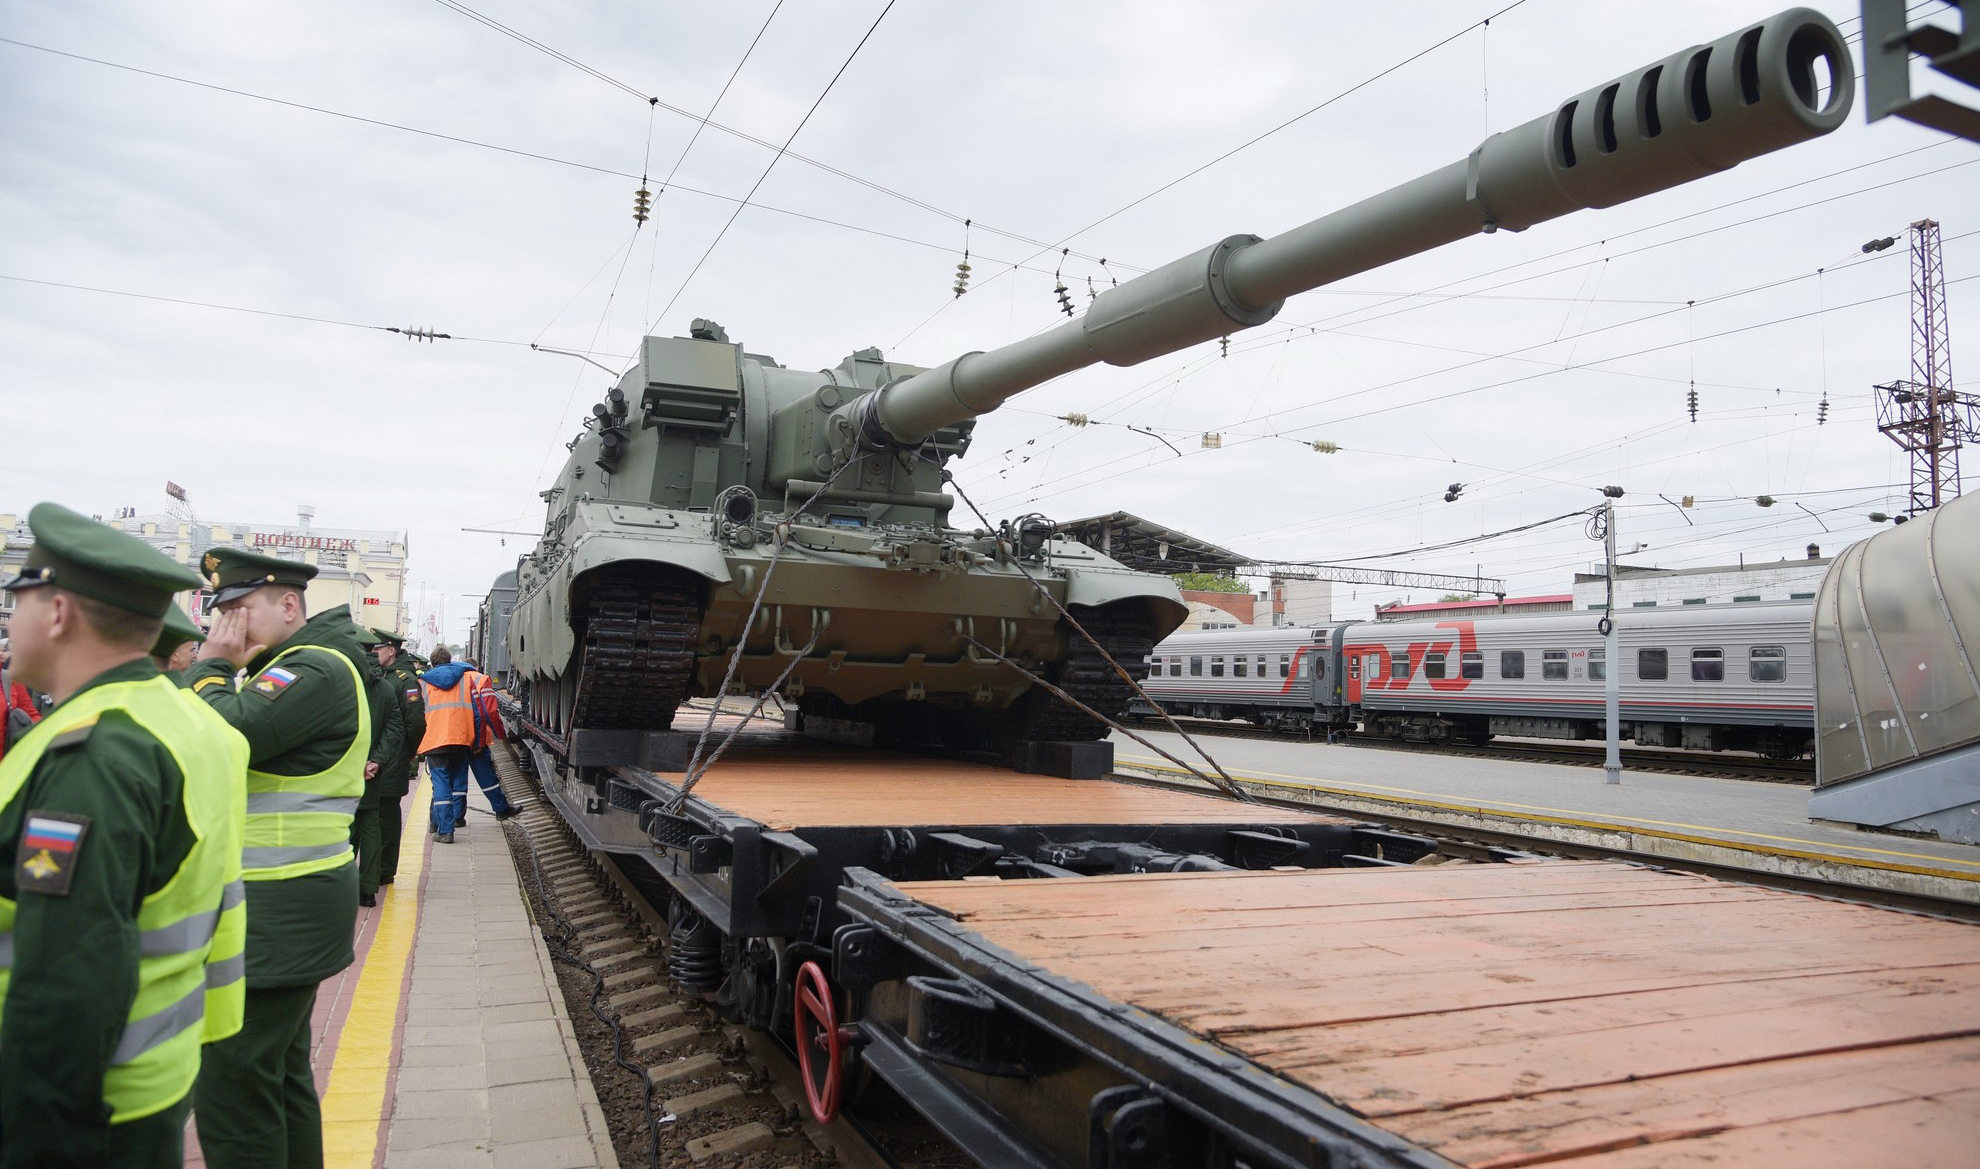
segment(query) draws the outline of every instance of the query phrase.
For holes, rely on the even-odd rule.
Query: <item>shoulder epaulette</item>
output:
[[[97,717],[93,716],[87,721],[58,734],[49,743],[47,750],[56,750],[82,744],[87,741],[96,728]]]

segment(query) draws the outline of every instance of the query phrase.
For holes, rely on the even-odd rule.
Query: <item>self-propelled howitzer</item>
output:
[[[637,363],[597,407],[550,490],[544,538],[522,565],[510,646],[533,723],[568,744],[575,762],[606,762],[632,744],[622,732],[666,729],[684,698],[775,686],[807,716],[863,720],[893,734],[979,747],[1100,738],[1107,728],[1034,683],[1041,676],[1109,717],[1124,708],[1130,687],[1060,615],[1062,605],[1130,671],[1186,614],[1173,585],[1055,536],[1036,516],[988,529],[952,527],[942,467],[966,451],[975,418],[1027,389],[1093,363],[1127,366],[1271,320],[1288,296],[1481,232],[1517,231],[1582,208],[1611,206],[1700,178],[1837,128],[1851,108],[1855,72],[1837,29],[1817,12],[1795,8],[1577,95],[1546,116],[1488,138],[1464,159],[1273,238],[1235,235],[1100,294],[1079,318],[1022,341],[925,370],[864,349],[825,372],[797,372],[731,342],[719,326],[698,320],[688,338],[645,337]]]

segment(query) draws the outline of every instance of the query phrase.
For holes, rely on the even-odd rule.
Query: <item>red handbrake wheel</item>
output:
[[[841,1105],[845,1046],[852,1033],[850,1028],[841,1029],[837,1023],[834,997],[824,970],[814,961],[805,961],[798,969],[794,989],[794,1021],[797,1052],[809,1110],[817,1123],[828,1124],[836,1119]]]

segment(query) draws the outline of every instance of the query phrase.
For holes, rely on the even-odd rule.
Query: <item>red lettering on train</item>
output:
[[[1462,676],[1463,654],[1478,652],[1474,621],[1439,622],[1436,628],[1456,630],[1456,641],[1426,641],[1412,642],[1392,653],[1388,646],[1377,643],[1345,645],[1343,652],[1347,660],[1361,662],[1361,686],[1370,690],[1404,691],[1409,688],[1411,679],[1420,675],[1426,655],[1437,653],[1445,656],[1445,677],[1425,679],[1432,690],[1443,692],[1463,691],[1469,687],[1471,680]]]

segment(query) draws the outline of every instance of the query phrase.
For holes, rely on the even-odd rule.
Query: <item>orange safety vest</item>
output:
[[[442,748],[473,748],[477,739],[472,703],[474,692],[491,682],[486,676],[469,670],[452,689],[441,690],[422,679],[420,685],[425,702],[426,726],[424,735],[418,747],[418,753],[423,755]]]

